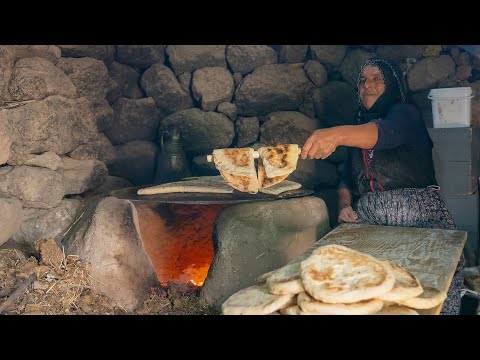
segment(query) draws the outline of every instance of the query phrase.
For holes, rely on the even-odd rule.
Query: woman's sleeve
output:
[[[377,125],[378,131],[378,140],[373,149],[390,149],[404,144],[417,145],[422,146],[424,142],[428,141],[425,137],[425,126],[418,110],[413,105],[405,104],[394,105],[384,119],[379,119],[372,121]]]
[[[337,186],[337,190],[344,188],[346,188],[350,190],[352,190],[352,177],[351,158],[350,149],[348,149],[346,159],[342,162],[341,162],[337,165],[337,169],[339,176],[340,180],[338,185]]]

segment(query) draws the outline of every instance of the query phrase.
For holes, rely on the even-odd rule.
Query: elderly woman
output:
[[[363,64],[358,79],[358,98],[357,125],[348,125],[316,130],[307,140],[303,147],[301,155],[303,159],[307,158],[324,159],[331,155],[339,145],[349,147],[348,157],[339,167],[341,179],[338,189],[339,201],[339,210],[338,221],[350,223],[360,222],[370,224],[430,228],[455,229],[454,221],[438,190],[432,158],[432,149],[433,145],[419,111],[414,105],[406,102],[406,94],[399,70],[383,59],[369,59]],[[463,285],[462,265],[459,263],[441,314],[458,314],[460,307],[460,289]]]

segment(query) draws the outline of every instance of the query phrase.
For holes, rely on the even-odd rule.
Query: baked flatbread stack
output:
[[[257,284],[250,288],[257,289],[255,302],[245,300],[243,290],[232,295],[222,306],[222,314],[259,314],[258,306],[264,302],[270,305],[261,309],[266,315],[268,311],[285,315],[418,315],[417,309],[428,309],[436,307],[446,299],[446,293],[430,288],[424,289],[416,276],[394,262],[389,260],[382,260],[340,245],[327,245],[317,249],[304,261],[293,263],[257,277]]]
[[[213,160],[216,167],[225,181],[235,189],[253,194],[257,193],[259,188],[254,159],[254,149],[250,148],[227,148],[225,149],[215,149],[213,152]]]
[[[255,193],[262,189],[270,188],[286,179],[296,168],[298,160],[301,150],[297,144],[286,144],[274,146],[262,147],[258,149],[258,176],[255,167],[255,161],[256,153],[252,148],[236,148],[214,149],[212,158],[216,168],[219,170],[223,178],[234,188],[243,192]],[[282,192],[299,188],[302,185],[292,182],[288,184],[287,189],[283,187],[279,187],[267,193],[276,195]]]

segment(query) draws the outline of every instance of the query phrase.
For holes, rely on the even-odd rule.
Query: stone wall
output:
[[[471,86],[477,93],[480,89],[480,60],[465,47],[440,45],[229,45],[0,45],[0,165],[0,205],[15,221],[0,217],[0,224],[7,223],[0,232],[0,245],[8,240],[31,243],[39,237],[56,237],[72,224],[82,203],[91,195],[114,188],[152,183],[156,169],[159,136],[166,125],[175,124],[180,128],[194,175],[208,175],[217,173],[204,157],[216,148],[258,146],[282,143],[303,144],[313,129],[351,123],[357,103],[355,84],[360,65],[367,57],[380,56],[398,64],[404,73],[409,93],[422,109],[427,126],[431,126],[431,104],[427,97],[429,89],[438,87]],[[327,160],[303,160],[290,178],[316,190],[331,188],[338,183],[336,164],[343,159],[346,150],[340,147]],[[480,100],[476,96],[472,102],[472,126],[480,126]]]

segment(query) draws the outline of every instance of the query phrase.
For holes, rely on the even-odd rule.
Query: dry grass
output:
[[[18,299],[16,299],[6,312],[6,314],[50,315],[126,315],[203,315],[216,314],[216,311],[205,304],[195,295],[175,297],[169,297],[155,289],[151,289],[151,293],[141,306],[135,312],[128,312],[105,296],[97,292],[92,284],[99,281],[90,276],[90,264],[83,262],[77,255],[62,255],[56,254],[56,258],[43,257],[39,260],[35,257],[26,258],[22,253],[13,249],[2,249],[0,253],[0,303],[4,302],[11,293],[27,278],[35,271],[37,278]]]

